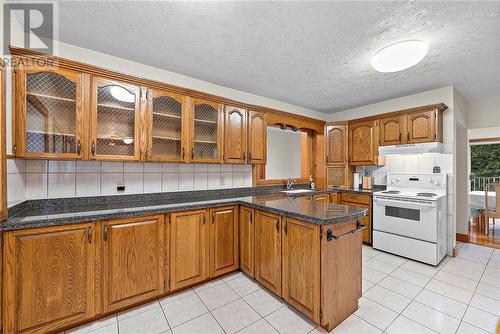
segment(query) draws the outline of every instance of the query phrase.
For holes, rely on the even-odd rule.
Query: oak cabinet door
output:
[[[282,297],[291,305],[308,317],[319,324],[320,298],[320,231],[318,225],[310,224],[287,218],[283,218],[282,255],[283,266],[282,267]]]
[[[171,270],[170,268],[171,281],[170,286],[171,290],[177,290],[205,280],[208,276],[209,232],[208,227],[207,214],[206,210],[195,210],[193,211],[176,212],[171,214],[171,220],[170,233],[171,237],[170,246]]]
[[[249,276],[254,277],[254,253],[255,247],[254,238],[254,210],[243,206],[241,206],[240,209],[239,229],[240,261],[240,269],[244,272],[248,274]]]
[[[279,296],[281,296],[281,235],[280,231],[281,227],[281,216],[265,212],[257,211],[256,214],[255,239],[255,267],[255,277],[257,281]]]
[[[408,143],[415,143],[430,142],[435,141],[436,137],[435,123],[436,119],[435,117],[436,111],[428,111],[426,112],[414,113],[408,114],[407,118],[408,120],[408,133],[407,137]]]
[[[312,197],[313,200],[324,203],[329,203],[329,195],[327,194],[323,194],[325,195],[316,195]]]
[[[224,143],[225,151],[224,158],[224,162],[229,163],[246,163],[247,157],[247,110],[230,106],[225,107]]]
[[[146,122],[148,130],[147,133],[147,161],[183,162],[185,158],[185,148],[188,136],[187,122],[188,116],[186,110],[186,100],[184,96],[168,92],[153,89],[149,89],[147,95],[147,103]]]
[[[190,134],[191,140],[190,144],[191,150],[191,162],[222,162],[223,123],[222,106],[221,104],[199,99],[190,99],[190,117],[192,121]]]
[[[140,116],[140,106],[141,98],[140,87],[104,78],[94,77],[92,79],[91,104],[91,118],[90,129],[91,136],[90,155],[92,159],[109,160],[140,160],[141,140],[141,135],[143,120]]]
[[[248,162],[252,164],[265,164],[267,161],[267,123],[265,115],[261,113],[253,111],[249,111],[248,132]]]
[[[406,116],[395,116],[397,117],[383,118],[379,122],[380,145],[395,145],[403,143],[406,143],[406,136],[404,136],[406,131],[405,122]]]
[[[162,294],[165,288],[164,263],[165,244],[164,239],[164,216],[154,216],[116,220],[103,223],[103,247],[103,300],[104,312],[109,312],[141,301]]]
[[[347,162],[346,156],[347,146],[348,146],[347,139],[347,125],[337,125],[333,126],[326,126],[326,164],[342,164]]]
[[[94,243],[92,239],[93,225],[89,223],[56,227],[40,228],[5,233],[4,257],[5,261],[4,286],[4,318],[3,327],[4,333],[45,333],[56,330],[64,326],[91,318],[94,314],[94,293],[93,289],[94,271]]]
[[[231,272],[238,269],[238,212],[237,207],[231,206],[233,207],[226,207],[210,209],[211,218],[210,229],[210,260],[210,271],[209,275],[211,278]]]
[[[376,122],[372,121],[367,121],[365,122],[360,122],[349,124],[349,150],[350,164],[355,165],[373,165],[377,163],[378,153],[378,148],[376,134]]]
[[[16,141],[17,155],[21,157],[34,158],[52,158],[77,159],[82,157],[83,122],[83,89],[84,81],[82,73],[56,67],[44,66],[21,66],[16,74],[17,88],[14,92],[17,96],[17,118],[18,124],[17,128],[18,137]]]

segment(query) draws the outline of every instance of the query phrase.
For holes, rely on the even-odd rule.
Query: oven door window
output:
[[[416,221],[420,221],[420,210],[416,209],[412,209],[396,207],[392,206],[385,206],[385,215],[388,216],[393,217],[410,220]]]

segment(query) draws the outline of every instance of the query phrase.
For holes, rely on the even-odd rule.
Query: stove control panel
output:
[[[388,173],[387,178],[387,187],[392,189],[393,188],[400,188],[423,189],[446,190],[446,174],[416,174],[394,173]]]

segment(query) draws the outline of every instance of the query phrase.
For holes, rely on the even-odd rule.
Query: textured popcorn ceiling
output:
[[[65,2],[60,5],[60,37],[61,41],[139,62],[229,87],[329,113],[353,107],[449,85],[455,85],[469,100],[500,94],[500,2],[375,2],[110,2]],[[430,43],[430,52],[423,62],[408,70],[392,74],[377,73],[371,68],[370,59],[374,52],[389,43],[410,38],[422,39]]]

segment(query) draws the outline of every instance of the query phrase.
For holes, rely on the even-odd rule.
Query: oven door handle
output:
[[[425,207],[429,208],[433,208],[437,206],[437,203],[429,203],[404,201],[392,200],[382,199],[378,198],[374,198],[373,201],[377,203],[381,203],[390,204],[394,206],[399,206],[397,205],[404,206],[410,206],[413,208],[421,208]]]

